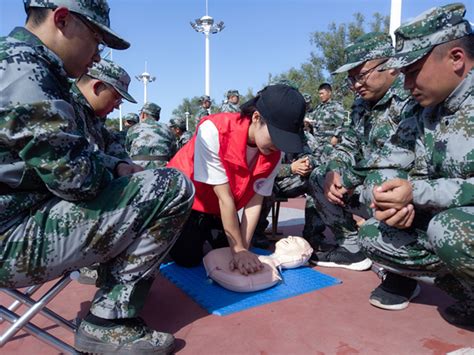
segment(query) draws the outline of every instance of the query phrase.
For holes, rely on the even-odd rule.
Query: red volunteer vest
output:
[[[255,165],[251,171],[248,167],[246,160],[247,139],[250,122],[250,118],[241,118],[239,113],[221,113],[208,116],[199,123],[198,128],[204,121],[211,120],[219,132],[219,155],[227,176],[237,210],[245,206],[255,194],[254,184],[258,184],[259,180],[267,178],[279,162],[281,155],[279,151],[273,153],[267,156],[259,153]],[[198,211],[216,215],[220,215],[218,199],[213,190],[213,186],[203,183],[194,180],[194,151],[196,134],[186,145],[180,149],[167,166],[175,168],[181,171],[193,181],[196,190],[194,202],[192,209]]]

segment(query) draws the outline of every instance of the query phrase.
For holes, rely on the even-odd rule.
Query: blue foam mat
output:
[[[241,293],[228,290],[222,287],[208,278],[203,265],[191,268],[187,268],[179,266],[174,263],[169,263],[161,267],[161,274],[181,289],[202,307],[212,314],[222,316],[227,315],[250,308],[288,298],[298,295],[341,283],[341,281],[331,276],[319,272],[308,267],[302,267],[295,269],[289,269],[282,272],[284,281],[271,288],[255,292],[245,293]]]

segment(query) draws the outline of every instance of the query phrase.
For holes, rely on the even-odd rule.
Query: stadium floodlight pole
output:
[[[395,46],[395,37],[394,33],[397,28],[400,27],[401,23],[402,0],[391,0],[391,8],[390,17],[389,34],[391,35],[394,46]]]
[[[135,76],[136,79],[143,82],[144,86],[144,104],[147,103],[147,84],[156,80],[156,77],[150,75],[147,71],[147,63],[145,60],[145,71],[140,75],[139,76]]]
[[[225,28],[223,20],[215,24],[213,18],[208,15],[208,1],[206,0],[206,15],[200,18],[195,20],[194,22],[190,22],[191,26],[196,32],[203,33],[205,36],[205,95],[210,96],[210,59],[209,38],[211,34],[215,34],[220,32]]]
[[[122,105],[120,105],[119,108],[119,131],[122,131],[123,129],[122,114]]]
[[[186,130],[190,129],[189,128],[189,118],[190,114],[187,110],[185,113],[186,125]]]

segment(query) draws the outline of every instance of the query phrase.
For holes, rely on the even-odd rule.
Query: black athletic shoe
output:
[[[402,310],[408,307],[411,300],[418,296],[420,292],[420,288],[417,281],[394,273],[387,272],[386,276],[380,285],[375,289],[372,292],[369,299],[370,304],[381,309],[392,310]]]
[[[326,267],[343,268],[358,271],[362,271],[370,269],[372,261],[365,256],[362,252],[351,253],[344,247],[337,246],[328,251],[324,251],[320,252],[317,251],[313,253],[310,259],[311,263],[318,266]]]
[[[447,307],[444,311],[440,311],[443,318],[450,323],[454,325],[474,327],[474,301],[459,301],[452,305]]]

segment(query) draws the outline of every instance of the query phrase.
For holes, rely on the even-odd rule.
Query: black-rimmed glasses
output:
[[[388,61],[388,59],[386,59],[373,67],[365,71],[354,76],[348,76],[347,79],[349,86],[354,86],[357,82],[361,85],[363,85],[366,81],[369,75],[377,68]]]
[[[84,18],[80,15],[75,13],[73,13],[74,17],[78,19],[90,30],[98,44],[97,50],[97,54],[101,55],[101,53],[105,50],[106,46],[106,45],[101,34],[98,32],[94,26],[90,24],[88,20]]]

